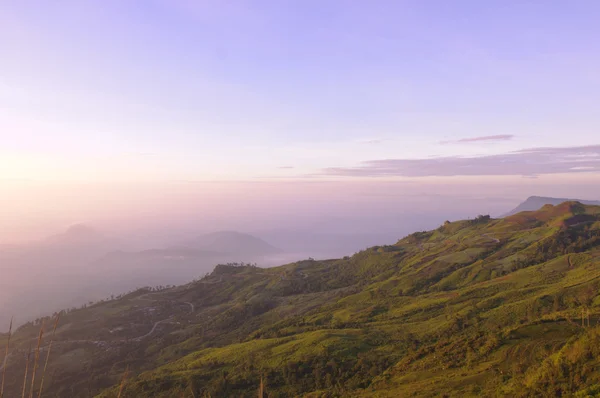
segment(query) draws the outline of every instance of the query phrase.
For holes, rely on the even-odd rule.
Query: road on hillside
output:
[[[496,238],[489,236],[491,234],[482,234],[484,235],[480,235],[494,241],[496,243],[500,243],[500,240]]]
[[[190,306],[190,314],[194,313],[195,311],[195,307],[193,303],[189,302],[182,302],[185,304]]]
[[[152,328],[149,332],[144,335],[130,340],[135,341],[140,341],[145,338],[148,337],[153,334],[156,329],[160,324],[167,323],[171,323],[173,322],[167,322],[175,317],[173,316],[172,316],[162,321],[155,322]],[[129,340],[121,340],[125,342]]]

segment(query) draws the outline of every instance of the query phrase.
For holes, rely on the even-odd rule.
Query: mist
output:
[[[343,257],[374,245],[390,244],[415,231],[435,228],[445,221],[475,217],[479,214],[502,215],[530,195],[550,195],[592,199],[600,197],[599,188],[582,178],[570,178],[558,183],[556,179],[499,178],[392,181],[336,181],[182,182],[121,184],[111,183],[60,183],[12,182],[2,185],[4,203],[0,219],[2,229],[0,256],[3,274],[0,283],[0,326],[4,328],[13,315],[18,324],[60,309],[80,306],[119,295],[140,287],[182,284],[201,277],[220,263],[243,262],[269,267],[309,258],[321,259]]]

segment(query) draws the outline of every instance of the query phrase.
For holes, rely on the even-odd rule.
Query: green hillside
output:
[[[261,380],[267,397],[373,397],[594,396],[600,393],[600,207],[567,202],[501,219],[480,218],[446,223],[433,231],[414,233],[389,246],[373,247],[346,258],[326,261],[307,260],[270,269],[235,265],[220,265],[203,279],[187,285],[155,291],[145,289],[63,314],[56,332],[44,384],[44,397],[117,397],[122,386],[121,397],[257,397]],[[40,325],[27,324],[13,334],[7,369],[7,398],[21,394],[27,350],[39,333]],[[51,333],[52,318],[48,318],[41,353],[45,357]]]

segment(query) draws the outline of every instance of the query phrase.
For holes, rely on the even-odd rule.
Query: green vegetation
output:
[[[268,269],[236,264],[218,265],[211,274],[188,285],[157,290],[145,289],[63,314],[56,330],[42,396],[156,397],[295,396],[320,397],[374,397],[599,396],[600,387],[600,208],[568,202],[496,220],[483,215],[473,220],[446,223],[434,231],[415,233],[389,246],[374,247],[343,259],[320,261],[311,259]],[[8,397],[20,392],[27,350],[39,332],[39,326],[27,323],[12,334],[5,389]],[[52,324],[51,319],[43,319],[48,335]],[[40,352],[49,348],[45,339]]]

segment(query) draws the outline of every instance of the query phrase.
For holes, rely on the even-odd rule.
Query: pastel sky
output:
[[[313,178],[327,179],[510,175],[531,177],[543,174],[600,173],[600,30],[598,1],[443,1],[439,0],[391,1],[207,1],[163,0],[43,1],[7,0],[0,2],[0,180],[83,181],[110,180],[243,180]]]

